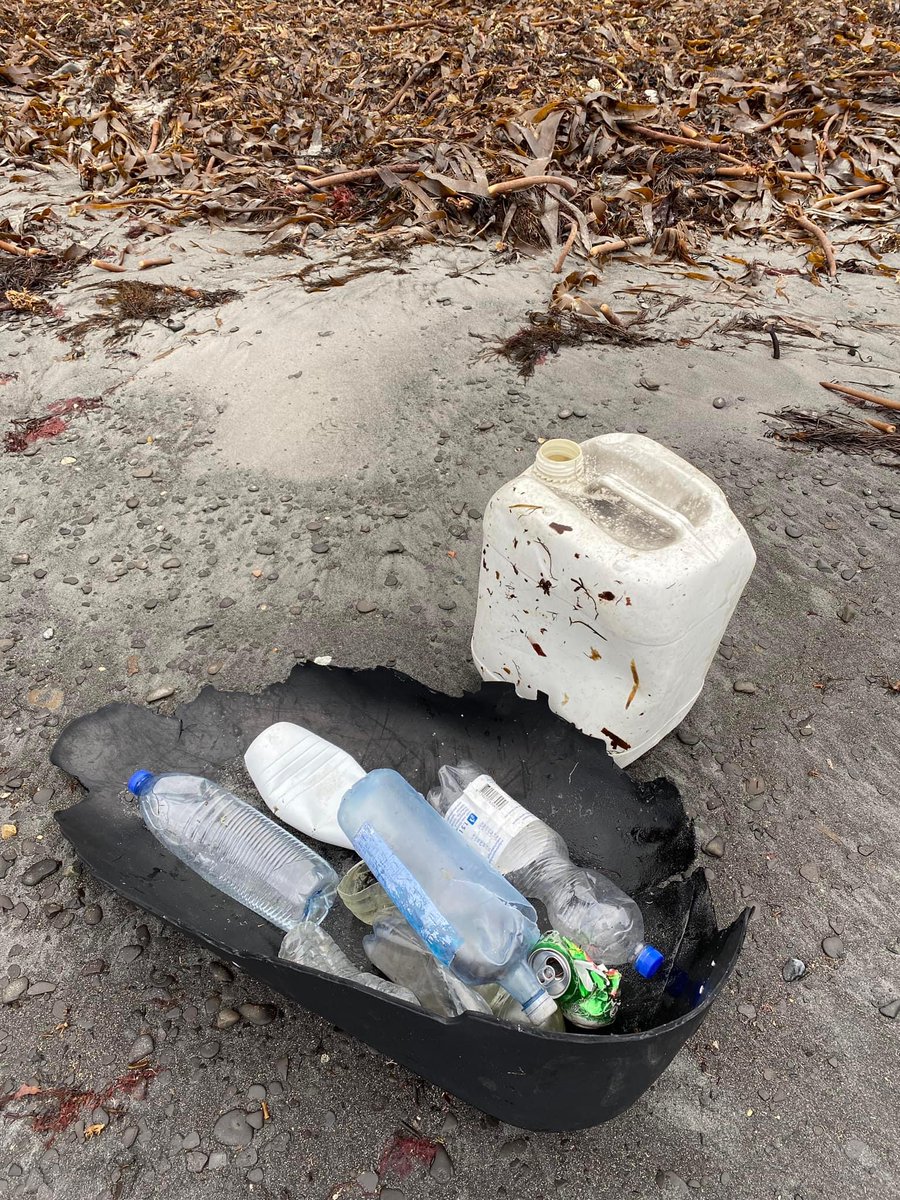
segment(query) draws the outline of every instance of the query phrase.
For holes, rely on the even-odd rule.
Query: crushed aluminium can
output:
[[[551,931],[540,939],[529,954],[529,963],[544,988],[557,1003],[567,1021],[580,1028],[595,1029],[608,1025],[614,1021],[619,1009],[621,972],[594,963],[580,947],[556,931]]]

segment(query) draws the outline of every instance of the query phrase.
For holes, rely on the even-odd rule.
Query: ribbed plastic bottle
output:
[[[269,808],[281,821],[316,839],[350,849],[350,844],[337,822],[337,811],[341,798],[352,785],[364,776],[365,771],[347,752],[304,727],[288,722],[276,722],[258,735],[246,750],[244,757],[246,767],[258,791]]]
[[[283,940],[279,953],[280,958],[357,983],[417,1006],[420,1002],[412,990],[371,973],[363,971],[352,962],[329,934],[318,925],[304,922],[290,930]]]
[[[306,921],[317,923],[327,914],[336,894],[337,875],[325,860],[262,812],[206,778],[182,773],[155,774],[139,769],[128,781],[128,789],[137,797],[144,823],[163,845],[203,879],[284,931]]]
[[[429,791],[428,801],[466,842],[521,891],[544,904],[552,925],[581,947],[595,962],[613,966],[630,962],[643,977],[652,978],[665,959],[661,952],[644,942],[644,920],[637,904],[601,872],[573,865],[563,837],[512,798],[492,778],[473,763],[464,762],[456,766],[442,766],[439,772],[439,784]]]
[[[528,965],[527,956],[539,937],[534,909],[523,896],[470,847],[397,772],[386,770],[375,770],[353,786],[341,802],[338,817],[340,825],[390,897],[431,952],[460,979],[471,986],[497,982],[520,1002],[531,1022],[540,1025],[555,1006]]]

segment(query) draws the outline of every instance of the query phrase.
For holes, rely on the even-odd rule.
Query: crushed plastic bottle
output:
[[[349,849],[350,844],[337,822],[337,812],[342,797],[366,772],[347,752],[309,730],[288,722],[276,722],[258,735],[246,750],[244,757],[246,768],[264,801],[278,818],[299,831],[319,840]]]
[[[367,863],[361,859],[343,875],[338,883],[337,892],[338,897],[347,909],[360,921],[371,926],[381,913],[396,913],[397,909],[372,873]]]
[[[661,952],[644,942],[643,917],[637,904],[601,872],[574,866],[563,837],[517,802],[474,763],[440,767],[439,784],[429,791],[428,801],[473,849],[525,894],[544,903],[553,926],[578,945],[596,964],[616,965],[631,963],[642,977],[651,978],[665,959]]]
[[[370,933],[363,940],[363,947],[370,961],[388,978],[412,991],[423,1008],[442,1016],[451,1017],[466,1011],[481,1012],[490,1016],[492,1010],[487,1001],[472,988],[461,981],[429,952],[405,918],[397,910],[377,916]]]
[[[525,1013],[520,1003],[499,985],[486,985],[475,989],[487,1002],[495,1019],[525,1027],[535,1025]],[[565,1032],[565,1017],[557,1005],[553,1011],[548,1010],[546,1015],[538,1027],[545,1032]]]
[[[338,816],[340,825],[390,897],[431,952],[461,980],[472,986],[497,982],[516,998],[533,1024],[541,1024],[555,1007],[528,965],[526,956],[539,937],[534,909],[522,895],[474,851],[397,772],[386,770],[375,770],[353,786],[341,802]]]
[[[279,951],[280,958],[354,982],[419,1007],[419,1001],[413,991],[355,966],[329,934],[318,925],[306,922],[296,926],[286,934]]]
[[[139,769],[128,781],[128,788],[138,799],[144,824],[167,849],[210,884],[285,931],[304,921],[319,923],[327,913],[336,895],[337,875],[325,860],[262,812],[208,779],[184,773],[155,774]]]

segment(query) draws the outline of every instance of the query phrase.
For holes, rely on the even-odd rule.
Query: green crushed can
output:
[[[614,1021],[619,1009],[621,972],[594,963],[581,948],[557,931],[551,931],[538,941],[529,955],[529,963],[544,988],[557,1003],[567,1021],[580,1028],[594,1029],[609,1025]]]

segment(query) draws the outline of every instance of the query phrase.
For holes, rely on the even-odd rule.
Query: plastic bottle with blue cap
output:
[[[143,821],[156,838],[172,853],[206,881],[286,932],[303,922],[317,924],[325,917],[336,895],[337,874],[324,859],[265,814],[208,779],[186,773],[156,773],[139,769],[128,779],[128,789],[138,800]]]
[[[664,961],[664,954],[644,941],[644,921],[637,903],[600,871],[578,867],[572,862],[565,841],[557,832],[521,805],[475,764],[465,762],[439,768],[439,784],[428,793],[429,804],[481,855],[526,896],[543,902],[553,927],[581,947],[595,963],[616,966],[630,963],[645,979],[653,977]]]

